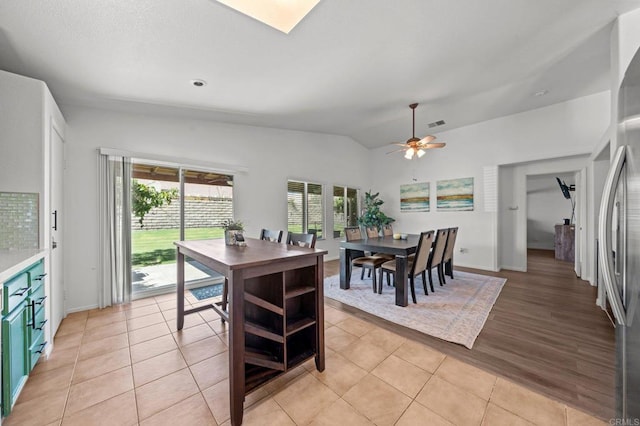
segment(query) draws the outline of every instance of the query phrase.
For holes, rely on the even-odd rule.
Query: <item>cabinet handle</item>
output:
[[[12,295],[11,293],[11,297],[16,296],[23,296],[29,289],[29,287],[24,287],[26,288],[21,288],[17,290]]]
[[[48,321],[46,318],[45,320],[41,322],[40,327],[36,328],[38,330],[43,330],[44,326],[47,322]]]
[[[32,328],[35,329],[36,319],[35,305],[35,301],[32,301],[29,305],[29,306],[31,310],[31,316],[32,322],[28,323],[27,326]]]
[[[42,273],[44,274],[41,274],[35,277],[34,280],[40,281],[41,280],[48,274],[46,273]]]
[[[52,227],[52,229],[57,231],[57,221],[58,213],[56,209],[52,214],[53,215],[54,223]]]
[[[37,353],[41,354],[46,346],[48,342],[46,341],[42,343],[41,342],[39,350],[35,351],[35,353]]]
[[[44,301],[47,297],[48,296],[44,296],[40,298],[36,301],[33,302],[38,305],[42,305]]]

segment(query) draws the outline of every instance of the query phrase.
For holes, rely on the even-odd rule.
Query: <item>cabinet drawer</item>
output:
[[[30,286],[33,288],[38,286],[44,283],[44,279],[45,275],[44,270],[44,262],[41,260],[36,264],[29,268],[27,272],[28,272],[30,279]]]
[[[29,371],[34,368],[41,354],[44,353],[47,343],[44,339],[44,331],[33,330],[37,332],[33,337],[31,346],[29,348],[29,358],[30,360]]]
[[[7,315],[24,300],[29,296],[29,276],[25,271],[4,283],[4,304],[2,314]]]
[[[30,299],[35,305],[35,310],[37,310],[44,306],[44,302],[46,298],[45,294],[45,288],[44,283],[35,288],[32,286],[30,294]]]
[[[31,343],[33,343],[35,338],[37,334],[44,331],[44,327],[47,321],[45,314],[45,310],[43,306],[38,307],[40,306],[36,305],[31,307],[32,311],[29,315],[29,320],[28,325],[31,330]],[[36,318],[34,322],[32,316]]]

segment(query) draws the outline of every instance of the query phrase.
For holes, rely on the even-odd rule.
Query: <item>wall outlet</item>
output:
[[[468,253],[468,249],[466,248],[460,248],[459,251],[461,253]]]

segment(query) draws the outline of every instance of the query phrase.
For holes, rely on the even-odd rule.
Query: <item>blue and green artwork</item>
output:
[[[430,185],[427,181],[422,183],[417,183],[401,185],[400,190],[400,201],[401,205],[400,208],[401,212],[426,212],[430,211]]]
[[[473,178],[466,178],[437,181],[437,211],[473,211],[474,207],[473,184]]]

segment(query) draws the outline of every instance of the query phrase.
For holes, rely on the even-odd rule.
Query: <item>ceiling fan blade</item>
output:
[[[391,143],[391,145],[395,145],[400,146],[407,147],[407,144],[405,143],[399,143],[393,142],[395,143]]]
[[[391,151],[386,153],[386,154],[390,154],[402,151],[405,151],[405,149],[396,149],[398,150]]]
[[[423,145],[422,148],[425,149],[441,148],[447,145],[445,144],[447,143],[430,143]]]
[[[418,142],[419,144],[424,145],[429,143],[436,139],[436,137],[432,135],[427,135]]]

